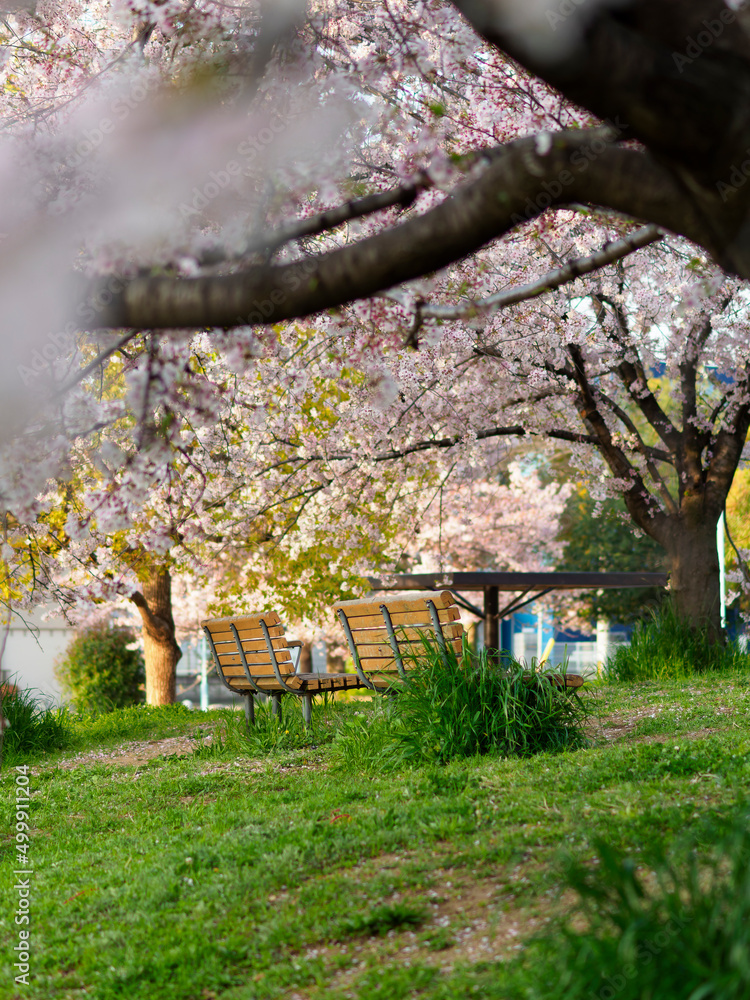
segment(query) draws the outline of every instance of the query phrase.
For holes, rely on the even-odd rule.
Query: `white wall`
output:
[[[57,703],[63,699],[60,686],[54,675],[54,663],[64,655],[68,645],[75,636],[75,629],[66,625],[60,620],[49,622],[42,621],[41,612],[23,616],[33,629],[29,629],[16,616],[8,632],[2,659],[2,678],[16,683],[19,687],[36,689],[49,699]]]

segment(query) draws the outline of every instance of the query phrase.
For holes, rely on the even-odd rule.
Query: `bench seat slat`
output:
[[[316,674],[302,675],[296,674],[291,676],[287,681],[288,685],[300,693],[315,693],[325,691],[353,689],[363,687],[356,674],[344,674],[332,675],[320,673]],[[254,678],[257,685],[264,692],[279,692],[283,690],[274,676],[259,676]],[[230,685],[239,692],[249,692],[251,689],[245,677],[230,680]]]

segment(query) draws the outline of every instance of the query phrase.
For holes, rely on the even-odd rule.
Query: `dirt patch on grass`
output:
[[[427,878],[437,887],[427,891],[426,917],[418,929],[391,930],[384,936],[352,937],[315,946],[303,952],[304,958],[323,960],[330,974],[322,994],[320,988],[295,989],[285,994],[286,1000],[316,1000],[334,990],[348,990],[367,969],[385,962],[408,968],[411,964],[430,965],[448,975],[459,965],[508,960],[524,947],[524,942],[554,919],[570,912],[575,900],[573,892],[553,887],[532,901],[516,904],[513,889],[539,863],[532,861],[479,877],[468,871],[451,868],[435,868]],[[403,864],[409,856],[390,855],[368,860],[364,865],[378,864],[382,868],[394,868]],[[385,896],[379,905],[391,905],[410,902],[411,893],[406,891]],[[356,878],[356,867],[351,874]]]
[[[626,742],[634,744],[653,744],[658,743],[662,744],[674,742],[700,740],[716,734],[722,730],[714,727],[705,727],[694,731],[660,734],[652,734],[640,736],[632,736],[639,720],[635,720],[631,722],[612,726],[608,725],[601,728],[593,735],[609,743],[620,742]]]
[[[118,767],[137,766],[159,757],[188,756],[194,753],[199,747],[211,745],[213,735],[209,734],[199,739],[184,735],[156,740],[138,741],[131,741],[107,750],[101,749],[82,752],[69,759],[64,759],[56,765],[59,769],[68,770],[93,764],[106,763]]]
[[[594,739],[602,739],[609,743],[626,739],[631,736],[636,728],[642,720],[656,717],[652,706],[645,706],[640,709],[636,708],[630,709],[626,713],[614,714],[591,725],[588,736]]]

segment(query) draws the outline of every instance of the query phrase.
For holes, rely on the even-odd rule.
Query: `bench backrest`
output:
[[[463,627],[459,621],[460,611],[450,591],[436,592],[410,592],[399,596],[370,596],[359,600],[341,601],[334,605],[334,610],[344,629],[352,656],[366,674],[395,673],[403,674],[409,663],[423,651],[425,639],[432,640],[460,655],[462,647]]]
[[[271,656],[272,649],[280,674],[287,675],[295,672],[295,662],[277,612],[263,614],[206,620],[201,623],[210,645],[219,674],[228,686],[239,691],[254,690],[255,686],[251,678],[276,677]]]

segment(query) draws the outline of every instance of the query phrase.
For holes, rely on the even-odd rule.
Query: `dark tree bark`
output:
[[[710,516],[702,516],[694,526],[687,523],[684,516],[670,526],[666,547],[670,562],[670,592],[676,613],[693,626],[699,628],[707,627],[712,636],[719,636],[721,627],[720,616],[719,563],[717,548],[717,520]]]
[[[183,654],[176,640],[171,597],[171,576],[167,568],[151,568],[142,584],[142,590],[132,595],[131,599],[141,614],[145,656],[146,684],[146,703],[150,705],[161,705],[174,703],[176,695],[176,665]]]

